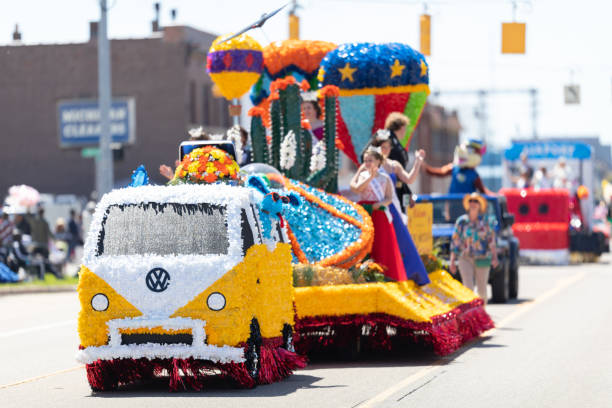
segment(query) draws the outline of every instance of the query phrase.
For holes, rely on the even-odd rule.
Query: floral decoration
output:
[[[227,35],[221,36],[214,40],[212,45],[207,55],[207,71],[225,98],[229,100],[238,98],[248,91],[251,86],[259,79],[263,70],[263,55],[261,45],[251,37],[245,34],[242,34],[228,41],[224,41]]]
[[[218,181],[237,180],[240,168],[232,157],[226,152],[220,149],[210,146],[195,149],[184,157],[175,171],[174,182],[180,181],[190,183],[214,183]]]
[[[258,105],[271,94],[269,88],[271,82],[277,79],[291,76],[295,78],[298,82],[307,83],[310,89],[316,89],[318,86],[317,74],[319,69],[320,62],[327,53],[335,48],[335,44],[323,41],[295,40],[288,40],[280,42],[274,42],[263,48],[264,68],[263,73],[259,81],[255,84],[251,90],[251,99],[254,105]]]
[[[296,156],[297,144],[295,135],[293,131],[289,131],[287,135],[284,137],[280,147],[280,165],[282,169],[288,170],[292,168],[295,164]]]

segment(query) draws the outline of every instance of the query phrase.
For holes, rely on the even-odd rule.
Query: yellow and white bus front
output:
[[[81,345],[77,360],[90,365],[99,360],[189,358],[225,363],[245,361],[244,345],[250,335],[252,318],[257,314],[264,284],[269,288],[288,284],[272,281],[290,275],[290,251],[287,244],[267,245],[262,240],[257,210],[253,203],[250,189],[241,187],[188,185],[184,186],[149,186],[116,190],[104,196],[96,211],[86,244],[78,291],[81,304],[78,326]],[[287,323],[293,323],[291,292],[269,302],[279,302],[277,313]],[[269,331],[277,329],[264,327]]]

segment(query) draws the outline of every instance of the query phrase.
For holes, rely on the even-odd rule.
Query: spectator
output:
[[[18,273],[19,269],[22,268],[26,270],[30,262],[29,254],[25,246],[22,241],[23,236],[20,230],[16,228],[13,230],[12,239],[10,246],[9,253],[7,261],[7,265],[13,272]],[[40,277],[44,279],[44,276]]]
[[[528,156],[526,152],[522,152],[520,156],[521,162],[519,166],[519,171],[520,177],[524,186],[518,188],[526,188],[531,187],[534,174],[534,170],[532,166],[530,166],[528,160]]]
[[[495,231],[492,225],[492,220],[485,216],[487,205],[487,201],[478,193],[466,194],[463,200],[463,205],[467,213],[457,219],[451,241],[450,270],[451,274],[456,275],[455,259],[458,259],[458,264],[463,284],[470,289],[474,290],[474,278],[479,296],[487,303],[487,286],[490,267],[497,267],[498,263],[495,241]]]
[[[252,147],[249,141],[249,135],[247,131],[241,126],[239,129],[241,138],[242,152],[242,156],[238,164],[242,166],[246,165],[252,162]]]
[[[9,246],[12,238],[12,232],[14,228],[14,224],[10,219],[8,214],[2,211],[1,207],[0,210],[0,247],[4,247]]]
[[[52,234],[48,223],[44,217],[44,208],[40,206],[36,215],[29,218],[29,223],[31,228],[31,232],[33,248],[32,253],[35,254],[39,254],[45,259],[47,259],[49,255],[49,242],[52,237]]]
[[[69,259],[73,259],[75,248],[83,243],[80,232],[81,231],[79,223],[76,217],[76,212],[73,208],[70,211],[70,218],[68,224],[68,233],[70,234],[70,238],[68,251],[68,255]]]
[[[543,166],[535,172],[533,184],[536,189],[547,189],[552,188],[552,184],[547,172],[547,168]]]
[[[23,214],[15,214],[14,222],[15,228],[17,228],[20,232],[20,236],[25,235],[31,236],[31,228],[29,222],[28,222]]]
[[[571,181],[571,168],[567,165],[565,157],[559,157],[558,161],[553,170],[553,188],[560,188],[571,189],[572,184]]]

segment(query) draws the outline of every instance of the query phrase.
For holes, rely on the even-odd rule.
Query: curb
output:
[[[47,293],[71,292],[75,292],[77,287],[76,285],[58,285],[54,286],[48,286],[34,287],[30,286],[22,287],[17,286],[13,287],[0,287],[0,296],[7,295],[24,294]]]

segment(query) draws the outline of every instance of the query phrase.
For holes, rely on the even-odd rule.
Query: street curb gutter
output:
[[[0,287],[0,296],[9,295],[24,294],[47,293],[72,292],[76,291],[77,285],[57,285],[53,286],[48,286],[34,287],[30,286],[26,287],[17,287],[19,286],[11,287]]]

